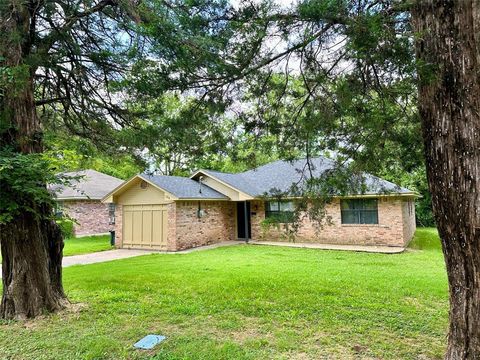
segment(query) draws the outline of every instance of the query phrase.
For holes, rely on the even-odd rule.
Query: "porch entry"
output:
[[[246,240],[251,239],[251,217],[250,202],[248,201],[236,202],[237,224],[237,238],[240,240]]]

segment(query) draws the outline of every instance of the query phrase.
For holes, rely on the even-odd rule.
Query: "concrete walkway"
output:
[[[340,250],[349,251],[364,252],[375,253],[394,254],[403,252],[406,249],[402,247],[384,246],[373,246],[351,245],[322,244],[310,243],[277,242],[265,241],[251,241],[248,243],[255,245],[263,245],[278,246],[300,248],[318,249],[329,250]]]

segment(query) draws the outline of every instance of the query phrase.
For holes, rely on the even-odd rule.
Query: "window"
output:
[[[64,206],[63,202],[58,201],[55,203],[54,210],[54,214],[56,218],[61,219],[64,215]]]
[[[115,203],[109,203],[109,224],[113,225],[114,223],[115,225]]]
[[[281,223],[293,222],[294,205],[292,201],[266,201],[266,210],[265,217],[268,218],[273,219]]]
[[[349,199],[347,200],[341,200],[341,214],[342,224],[378,224],[378,210],[377,199]]]

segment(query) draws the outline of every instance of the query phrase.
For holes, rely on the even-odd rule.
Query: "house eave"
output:
[[[141,175],[143,174],[137,174],[127,180],[101,199],[101,203],[113,202],[108,200],[113,200],[113,196],[118,195],[119,192],[126,187],[133,181],[138,178],[146,182],[150,185],[159,190],[164,192],[174,201],[178,200],[179,198],[146,178]]]
[[[185,198],[179,197],[181,198],[178,198],[174,201],[233,201],[229,198]]]
[[[378,193],[376,194],[363,194],[341,195],[333,195],[332,198],[342,199],[357,198],[392,198],[396,197],[409,198],[422,198],[422,196],[416,193]],[[257,196],[253,199],[258,200],[278,199],[278,197],[262,196]],[[303,198],[300,196],[285,196],[281,199],[289,199],[293,200]]]
[[[82,200],[91,201],[102,201],[103,198],[101,197],[55,197],[53,198],[57,201],[73,201],[77,200],[78,201]]]

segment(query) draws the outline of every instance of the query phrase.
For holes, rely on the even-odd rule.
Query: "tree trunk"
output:
[[[0,225],[0,239],[2,258],[2,271],[3,293],[0,308],[0,317],[6,319],[22,319],[34,317],[43,313],[61,309],[67,302],[63,289],[61,280],[62,270],[61,265],[62,259],[63,239],[59,228],[51,219],[51,207],[45,204],[38,204],[32,199],[29,207],[35,210],[35,214],[26,211],[16,216],[9,223]],[[0,28],[2,35],[0,42],[0,57],[3,61],[1,65],[15,71],[15,79],[0,95],[0,117],[2,124],[0,131],[0,143],[3,148],[9,148],[24,154],[42,152],[42,135],[40,123],[35,109],[33,77],[35,70],[24,63],[29,54],[29,46],[30,26],[32,26],[31,11],[27,7],[27,2],[12,2],[10,7],[2,6],[0,13]],[[43,187],[47,185],[39,183],[38,186]]]
[[[450,299],[449,332],[446,359],[480,359],[480,0],[419,0],[414,7],[412,18],[415,31],[417,56],[419,63],[419,105],[422,121],[429,185],[432,196],[432,204],[442,243],[449,283]]]
[[[52,312],[62,309],[67,303],[63,290],[61,278],[62,272],[61,264],[62,260],[63,239],[58,226],[52,221],[35,219],[33,214],[24,213],[8,224],[1,227],[1,241],[3,288],[3,294],[0,309],[0,317],[7,319],[23,319],[35,317],[47,312]]]

